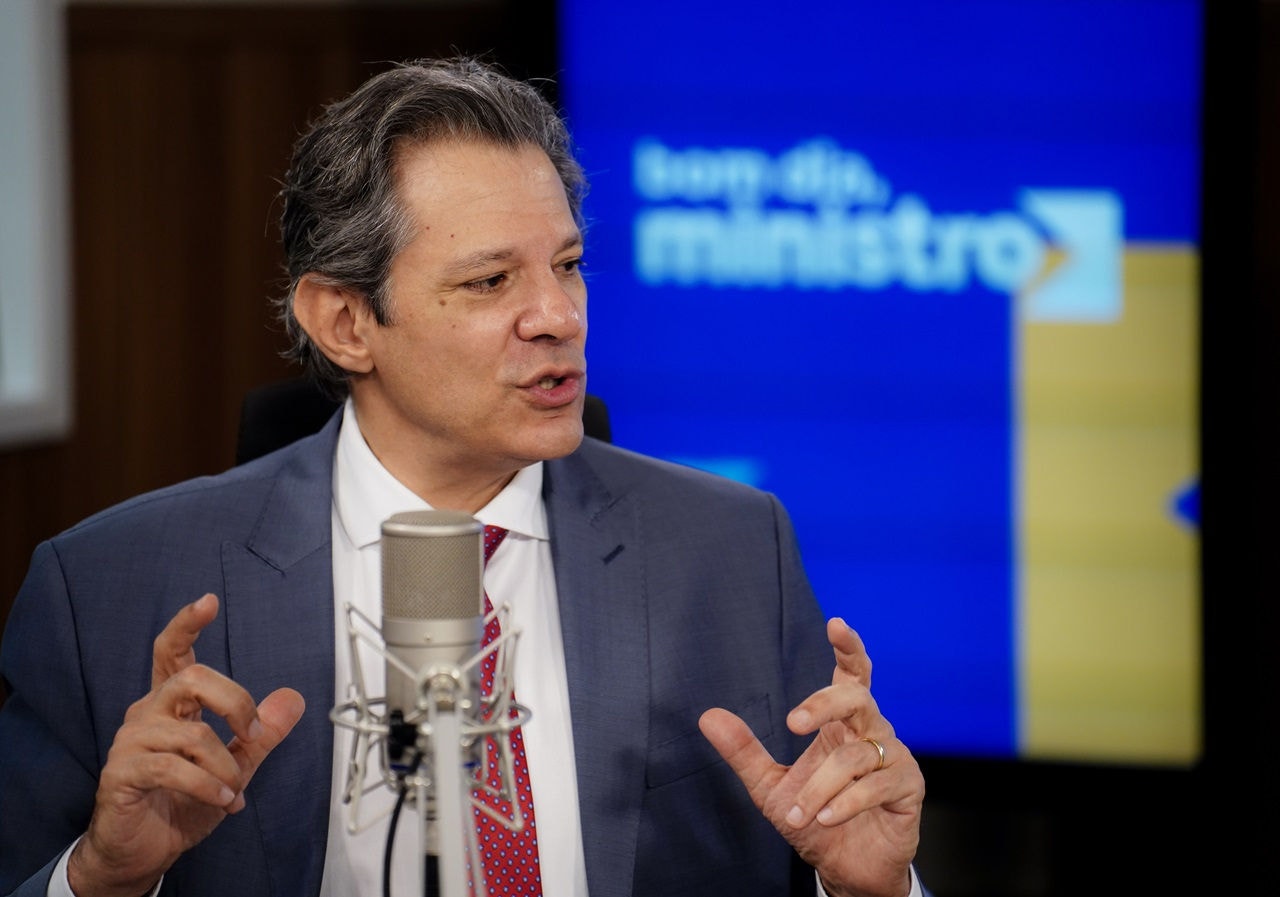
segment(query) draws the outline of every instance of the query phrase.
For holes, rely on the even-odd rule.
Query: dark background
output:
[[[517,77],[554,77],[557,70],[553,0],[497,0],[442,8],[364,3],[336,6],[68,4],[66,17],[71,196],[74,429],[64,440],[0,450],[0,626],[6,617],[36,543],[101,508],[139,492],[232,464],[240,399],[248,388],[292,375],[278,354],[284,344],[266,305],[280,287],[275,193],[294,138],[323,102],[341,96],[391,60],[464,51],[489,53]],[[1208,1],[1207,7],[1203,260],[1202,539],[1205,644],[1206,748],[1203,762],[1191,771],[1059,766],[920,757],[929,788],[918,868],[937,897],[1269,892],[1279,837],[1280,760],[1276,756],[1278,591],[1276,447],[1269,440],[1280,410],[1280,0]]]

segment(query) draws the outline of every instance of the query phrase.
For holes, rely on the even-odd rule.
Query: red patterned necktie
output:
[[[484,875],[484,894],[493,897],[541,897],[542,893],[531,786],[521,730],[517,727],[510,734],[514,765],[518,806],[525,827],[518,832],[512,832],[478,809],[473,808]],[[490,787],[497,789],[500,785],[497,747],[493,736],[487,736],[488,768],[485,772]],[[509,532],[501,527],[484,526],[484,558],[486,563]],[[491,653],[483,658],[480,674],[482,695],[488,696],[492,690],[495,671],[495,654]],[[504,818],[515,817],[510,803],[476,789],[474,796],[496,810]],[[500,633],[499,620],[495,617],[486,625],[482,646],[488,646]],[[485,615],[489,614],[493,606],[485,593]],[[474,880],[470,884],[473,895],[477,893]]]

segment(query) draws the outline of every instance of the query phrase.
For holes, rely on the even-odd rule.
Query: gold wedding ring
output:
[[[873,746],[878,751],[878,762],[873,771],[878,771],[883,768],[885,759],[885,751],[883,745],[874,739],[869,737],[861,737],[860,740]]]

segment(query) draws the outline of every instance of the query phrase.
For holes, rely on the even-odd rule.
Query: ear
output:
[[[344,288],[327,284],[309,272],[299,279],[294,295],[293,306],[295,317],[314,343],[334,364],[353,373],[367,373],[372,370],[373,364],[366,342],[361,335],[365,326],[373,322],[372,313],[363,295]]]

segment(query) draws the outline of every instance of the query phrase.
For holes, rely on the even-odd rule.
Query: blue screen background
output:
[[[889,204],[909,193],[937,217],[986,221],[1013,214],[1027,227],[1044,227],[1018,206],[1025,188],[1106,191],[1123,200],[1125,242],[1198,240],[1200,8],[1195,2],[811,2],[801,5],[656,0],[632,6],[560,0],[561,98],[589,180],[587,262],[590,290],[589,389],[607,401],[616,443],[746,480],[778,494],[792,514],[812,584],[827,614],[844,616],[864,637],[876,666],[876,699],[903,739],[923,754],[1016,757],[1018,531],[1015,459],[1017,379],[1012,296],[970,271],[961,286],[921,286],[899,276],[873,288],[647,283],[637,275],[634,221],[653,205],[633,182],[633,152],[646,139],[674,150],[751,148],[775,158],[814,138],[862,156],[888,189]],[[723,204],[675,198],[663,208],[723,208]]]

